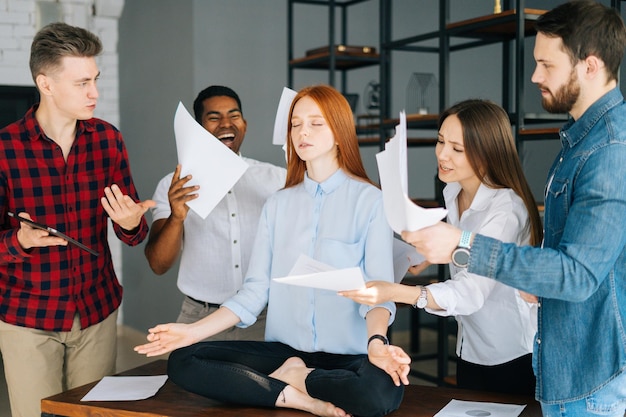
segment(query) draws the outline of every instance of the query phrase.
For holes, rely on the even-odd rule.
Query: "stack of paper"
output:
[[[386,143],[384,151],[379,152],[376,156],[386,217],[392,229],[399,234],[403,231],[413,231],[433,225],[445,217],[448,211],[442,208],[425,209],[414,203],[408,196],[407,161],[407,140],[406,117],[404,110],[400,115],[400,123],[396,127],[396,132],[393,138]]]

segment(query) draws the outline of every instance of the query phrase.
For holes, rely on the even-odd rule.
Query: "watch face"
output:
[[[455,266],[462,268],[467,267],[467,266],[469,262],[470,253],[468,249],[466,248],[456,248],[452,254],[452,261]]]
[[[421,308],[419,309],[426,307],[426,306],[428,302],[427,298],[423,297],[420,296],[418,299],[416,304],[417,308]]]

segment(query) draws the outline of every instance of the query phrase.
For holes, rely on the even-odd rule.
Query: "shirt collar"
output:
[[[608,92],[589,107],[577,121],[570,119],[562,128],[560,133],[561,141],[567,141],[571,148],[581,141],[598,121],[601,118],[610,110],[614,107],[620,105],[624,100],[621,91],[617,87]]]
[[[473,211],[482,211],[487,209],[497,191],[496,189],[490,188],[481,183],[469,208]],[[446,200],[451,201],[458,207],[456,199],[462,188],[458,182],[448,183],[444,190],[444,193],[446,197]]]
[[[304,179],[304,186],[306,190],[311,196],[315,196],[319,188],[325,194],[331,193],[339,187],[348,177],[342,169],[338,169],[338,170],[322,183],[319,183],[309,178],[307,172],[305,172]]]
[[[24,129],[28,132],[28,136],[31,141],[35,141],[41,138],[46,138],[44,133],[35,116],[35,113],[39,106],[39,103],[36,103],[28,110],[23,119],[24,123]],[[95,123],[93,118],[86,120],[77,120],[77,131],[76,136],[78,137],[85,132],[91,132],[95,131]]]

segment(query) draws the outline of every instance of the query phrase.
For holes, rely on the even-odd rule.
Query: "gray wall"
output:
[[[120,88],[120,126],[127,146],[134,179],[141,199],[150,199],[159,179],[176,165],[176,154],[173,135],[173,115],[179,100],[188,101],[194,94],[192,32],[193,3],[188,0],[171,1],[163,0],[133,0],[127,2],[119,24]],[[175,320],[175,313],[182,298],[175,285],[175,273],[158,277],[151,272],[143,253],[144,244],[131,248],[123,247],[123,275],[124,293],[123,310],[125,323],[143,331],[156,322]]]
[[[174,168],[177,161],[173,131],[173,116],[179,100],[191,111],[193,99],[199,90],[211,84],[229,85],[241,95],[248,131],[241,153],[254,158],[284,165],[282,150],[270,144],[276,108],[282,88],[287,82],[287,1],[280,0],[127,0],[119,26],[121,128],[127,144],[135,181],[142,199],[150,198],[159,179]],[[135,248],[123,248],[124,318],[126,324],[143,331],[154,324],[176,320],[182,296],[175,285],[177,267],[159,278],[151,272],[143,254],[143,244]],[[494,45],[452,53],[450,103],[471,97],[488,98],[500,103],[501,69],[501,46]],[[435,30],[438,23],[438,2],[430,0],[394,0],[392,33],[395,39]],[[392,109],[394,116],[406,106],[406,88],[412,72],[437,73],[437,54],[392,52]],[[308,49],[328,44],[326,12],[322,6],[298,5],[295,10],[296,24],[294,41],[296,58]],[[410,195],[426,199],[434,196],[435,161],[432,148],[409,148]],[[348,43],[360,45],[378,45],[378,1],[370,1],[350,7]],[[536,197],[540,201],[547,168],[558,147],[557,140],[545,143],[532,143],[525,147],[523,157],[526,172]],[[451,22],[492,13],[493,0],[453,1],[451,5]],[[377,68],[365,68],[349,72],[348,90],[361,95],[358,113],[363,113],[363,93],[368,81],[379,79]],[[531,39],[526,50],[526,87],[525,100],[528,111],[540,111],[539,95],[529,80],[533,68]],[[326,71],[297,70],[295,74],[294,88],[316,83],[328,83]],[[363,158],[370,176],[376,180],[375,147],[362,148]],[[548,9],[562,2],[553,0],[526,0],[526,7]],[[410,136],[432,136],[435,132],[409,132]]]

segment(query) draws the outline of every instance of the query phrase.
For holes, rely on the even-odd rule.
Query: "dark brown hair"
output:
[[[537,31],[549,37],[561,37],[565,51],[569,55],[573,65],[591,55],[598,57],[603,61],[607,69],[608,80],[618,80],[619,67],[621,63],[626,45],[626,31],[623,20],[617,11],[594,1],[580,0],[565,3],[545,13],[538,18],[535,25]]]
[[[509,118],[506,112],[501,107],[494,103],[486,100],[470,99],[458,103],[443,112],[439,119],[439,128],[448,116],[455,115],[459,120],[462,127],[465,153],[468,161],[474,172],[482,183],[491,188],[508,188],[513,190],[523,201],[528,213],[530,221],[530,243],[535,246],[542,242],[543,229],[535,200],[525,177],[518,155],[513,137]]]

